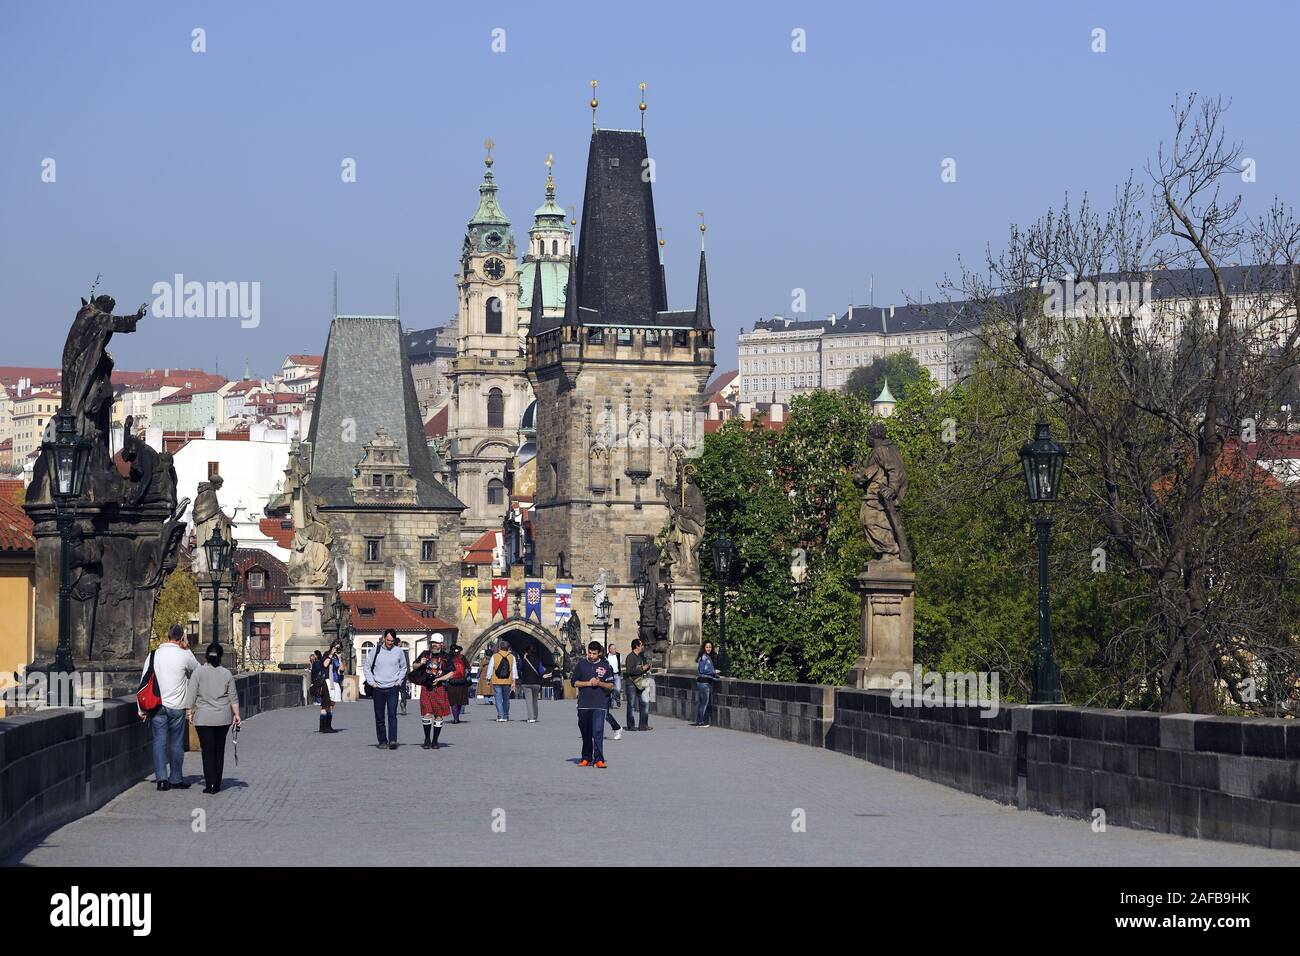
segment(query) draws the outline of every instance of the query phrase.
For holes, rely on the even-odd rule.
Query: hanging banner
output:
[[[562,626],[567,623],[571,615],[572,584],[557,584],[555,591],[555,623],[557,627]]]
[[[460,619],[463,620],[468,616],[477,624],[477,578],[461,578],[461,610]]]
[[[542,585],[540,581],[527,581],[525,585],[525,621],[535,614],[537,623],[542,624]]]
[[[504,620],[509,617],[507,604],[508,590],[508,580],[504,578],[493,578],[491,584],[491,604],[490,621],[495,619],[498,610]]]

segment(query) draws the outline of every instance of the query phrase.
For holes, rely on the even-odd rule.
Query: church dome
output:
[[[520,420],[518,432],[536,435],[536,414],[538,402],[535,398],[526,408]]]

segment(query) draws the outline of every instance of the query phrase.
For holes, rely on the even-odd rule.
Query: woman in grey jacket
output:
[[[221,788],[224,765],[224,751],[227,735],[232,723],[238,727],[241,723],[236,685],[232,673],[221,665],[222,646],[215,642],[206,649],[205,661],[191,677],[189,691],[191,723],[195,726],[200,741],[206,794],[216,794]]]

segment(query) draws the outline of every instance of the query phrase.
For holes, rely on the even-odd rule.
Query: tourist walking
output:
[[[485,705],[493,701],[493,694],[491,688],[491,674],[490,670],[491,650],[490,645],[485,647],[477,664],[477,674],[476,695],[480,703]]]
[[[612,698],[612,702],[614,709],[621,704],[622,688],[622,657],[618,651],[615,643],[611,640],[606,647],[606,657],[613,668],[613,681],[615,686]]]
[[[705,641],[697,657],[697,721],[690,726],[709,727],[708,718],[713,689],[718,676],[717,666],[714,657],[714,646],[712,641]]]
[[[344,674],[343,664],[341,655],[343,650],[341,642],[336,640],[331,646],[329,656],[329,668],[327,674],[327,684],[330,700],[327,724],[329,730],[333,733],[332,720],[334,709],[342,700],[342,682]]]
[[[232,724],[237,727],[241,724],[238,697],[234,676],[222,663],[223,650],[220,643],[214,642],[205,650],[205,661],[190,678],[188,701],[191,708],[189,718],[196,730],[200,743],[206,794],[216,794],[222,788],[224,766],[224,754],[227,736]]]
[[[444,720],[451,712],[447,684],[455,674],[450,657],[443,651],[444,641],[441,634],[433,634],[431,640],[431,647],[417,657],[416,666],[407,679],[420,689],[419,705],[424,737],[422,749],[439,749],[439,740]]]
[[[606,767],[603,751],[604,726],[607,713],[609,695],[613,688],[612,676],[609,663],[603,658],[603,647],[598,641],[588,643],[586,658],[575,663],[571,683],[578,692],[577,707],[578,722],[582,741],[582,751],[579,766],[585,767],[593,765],[602,769]]]
[[[448,684],[447,690],[454,725],[462,722],[461,717],[463,708],[467,706],[469,699],[470,665],[460,645],[454,645],[451,649],[451,662],[454,673]]]
[[[527,723],[536,723],[539,715],[539,700],[543,685],[551,675],[545,671],[545,666],[541,660],[538,648],[535,643],[529,643],[518,666],[520,688],[526,704],[528,714]]]
[[[623,664],[623,677],[625,684],[626,714],[626,726],[629,731],[648,731],[653,729],[648,722],[648,703],[646,697],[649,685],[651,670],[648,652],[644,648],[644,644],[640,638],[634,638],[631,643],[631,650]],[[637,727],[637,715],[639,711],[641,726]]]
[[[143,689],[152,667],[161,704],[148,714],[140,711],[141,720],[148,719],[150,724],[156,786],[159,791],[190,788],[183,778],[184,737],[186,726],[186,709],[190,677],[199,667],[198,661],[188,647],[188,640],[182,625],[174,624],[169,629],[167,639],[152,652],[146,663],[140,685]]]
[[[496,653],[492,656],[488,668],[494,701],[496,705],[497,722],[508,722],[510,698],[516,687],[517,673],[515,660],[508,643],[503,640],[498,645]]]
[[[363,660],[364,677],[373,701],[378,747],[393,750],[397,749],[397,731],[398,700],[409,671],[405,653],[397,644],[397,634],[393,628],[384,630],[381,641],[370,655]],[[385,716],[388,724],[385,729]]]

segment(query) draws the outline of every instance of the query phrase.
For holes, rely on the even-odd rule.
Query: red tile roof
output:
[[[18,504],[6,499],[0,499],[0,551],[12,553],[33,552],[35,547],[32,520]]]
[[[403,602],[389,591],[340,591],[340,597],[349,608],[349,621],[354,631],[361,633],[380,633],[390,627],[401,633],[439,631],[449,636],[455,635],[457,629],[455,625],[438,617],[430,606],[413,602]]]
[[[262,533],[275,540],[276,544],[285,549],[290,549],[294,535],[292,521],[276,518],[264,518],[259,521],[259,528]]]
[[[426,439],[446,437],[448,432],[449,406],[445,405],[424,424],[424,432]]]
[[[61,369],[44,367],[6,366],[0,366],[0,384],[12,389],[20,379],[30,379],[35,385],[52,384],[61,381]]]
[[[733,370],[719,374],[705,389],[706,395],[712,395],[733,382],[738,376],[738,371]]]
[[[24,484],[21,479],[4,479],[0,481],[0,499],[13,502],[20,505],[25,501],[26,493]]]
[[[320,366],[323,362],[323,355],[299,354],[292,354],[287,357],[289,362],[298,365],[313,365]]]
[[[734,417],[726,420],[720,419],[707,419],[703,422],[705,434],[712,434],[718,432],[722,427],[730,422],[739,422],[745,430],[752,430],[755,424],[754,420],[745,420]],[[765,416],[762,419],[762,427],[770,431],[779,432],[783,430],[786,420],[772,421]]]
[[[13,444],[13,438],[6,438],[2,441],[0,441],[0,450],[11,449]]]
[[[481,565],[490,565],[493,561],[493,552],[497,544],[498,531],[486,531],[464,552],[463,563]]]

